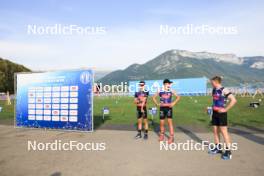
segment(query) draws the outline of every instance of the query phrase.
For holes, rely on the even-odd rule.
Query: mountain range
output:
[[[152,80],[168,78],[170,79],[185,78],[205,77],[210,78],[215,75],[218,75],[224,77],[224,84],[227,86],[237,86],[246,83],[259,84],[257,83],[263,84],[264,80],[264,56],[244,57],[239,57],[233,54],[221,54],[206,52],[194,52],[183,50],[170,50],[163,53],[151,60],[143,64],[133,64],[129,66],[123,70],[117,70],[110,73],[106,75],[102,78],[97,81],[106,84],[117,84],[121,82],[126,82],[132,80]]]

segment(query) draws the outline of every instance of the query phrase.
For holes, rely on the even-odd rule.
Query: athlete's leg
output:
[[[148,139],[148,119],[146,118],[144,118],[144,138],[145,140]]]
[[[160,119],[160,134],[159,141],[163,141],[164,140],[165,126],[164,128],[165,120],[164,119]]]
[[[161,107],[160,110],[160,132],[159,141],[164,141],[165,137],[164,139],[165,130],[165,126],[164,128],[165,122],[165,113],[164,108]]]
[[[165,121],[166,120],[162,119],[160,121],[160,133],[164,134],[165,132],[165,126],[164,128]]]
[[[168,121],[169,132],[170,136],[169,137],[168,142],[170,145],[173,141],[174,143],[174,130],[172,118],[173,114],[173,110],[172,108],[168,108],[166,112],[166,114]]]
[[[144,127],[145,131],[148,131],[148,119],[146,117],[144,120]]]
[[[227,149],[230,150],[231,145],[231,141],[228,131],[227,126],[220,126],[220,130],[225,142]]]
[[[138,118],[138,130],[140,130],[141,132],[142,128],[142,119],[144,118],[140,117],[142,118]]]
[[[218,126],[213,126],[213,128],[214,140],[215,144],[219,144],[220,142],[220,130]]]
[[[222,153],[222,147],[220,143],[220,129],[218,125],[214,124],[213,125],[214,142],[215,144],[212,149],[211,147],[208,149],[211,149],[207,152],[210,154],[217,154]]]
[[[148,108],[144,107],[143,120],[144,118],[144,128],[146,134],[148,131],[148,122],[147,113],[147,109]]]
[[[215,144],[212,149],[212,146],[209,147],[210,150],[207,152],[210,154],[217,154],[222,153],[222,145],[220,143],[220,129],[218,125],[218,123],[214,123],[217,121],[213,121],[213,127],[212,125],[213,129],[214,141]]]
[[[169,137],[168,143],[170,144],[170,143],[174,142],[174,131],[173,122],[171,118],[168,118],[168,123],[170,136]]]
[[[142,119],[140,116],[137,121],[138,124],[137,129],[138,132],[136,136],[134,137],[137,139],[141,138],[142,137],[141,133],[142,129]]]
[[[232,157],[231,148],[231,144],[230,135],[229,137],[227,126],[222,126],[221,125],[220,130],[222,134],[226,145],[225,147],[225,151],[222,155],[222,159],[226,160],[230,160]]]
[[[168,120],[169,132],[171,136],[174,136],[174,131],[173,122],[171,118],[168,118]]]

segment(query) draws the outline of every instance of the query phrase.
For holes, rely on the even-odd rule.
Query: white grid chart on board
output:
[[[70,85],[68,86],[56,86],[32,87],[28,88],[28,120],[48,121],[69,122],[78,122],[78,86],[74,85]]]

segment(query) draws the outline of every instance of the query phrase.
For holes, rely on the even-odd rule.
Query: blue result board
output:
[[[74,71],[61,71],[37,73],[22,73],[16,74],[16,100],[15,123],[17,127],[43,128],[52,129],[76,130],[85,131],[93,131],[93,79],[94,75],[92,70],[76,70]]]

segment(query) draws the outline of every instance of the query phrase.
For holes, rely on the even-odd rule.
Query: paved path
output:
[[[224,161],[220,159],[220,155],[214,156],[207,155],[207,151],[160,151],[156,133],[150,131],[150,137],[148,141],[138,140],[133,139],[135,132],[131,131],[113,130],[98,130],[93,133],[82,133],[72,132],[52,131],[24,129],[14,129],[12,126],[0,125],[0,176],[13,176],[17,175],[22,176],[34,176],[38,175],[42,176],[71,176],[75,175],[116,176],[122,175],[129,176],[162,176],[189,175],[199,175],[203,176],[208,175],[230,176],[237,175],[241,176],[256,175],[256,176],[263,175],[264,171],[263,162],[264,164],[264,146],[263,141],[264,137],[263,133],[254,134],[250,132],[243,134],[239,134],[239,130],[232,134],[232,140],[238,142],[239,151],[233,152],[233,159],[229,161]],[[106,142],[106,151],[27,151],[27,140],[41,142],[54,142],[54,140],[60,140],[63,142],[68,142],[72,140],[84,143],[89,142]],[[177,142],[185,142],[191,139],[195,141],[206,140],[211,140],[211,134],[207,133],[195,133],[188,129],[178,127],[176,135]]]

